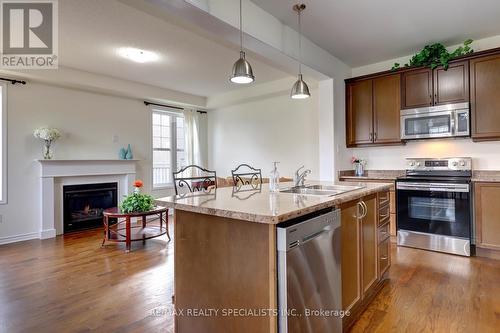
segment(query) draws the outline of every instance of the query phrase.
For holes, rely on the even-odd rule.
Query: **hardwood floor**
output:
[[[171,299],[173,292],[173,241],[168,243],[166,237],[147,241],[146,246],[139,242],[132,243],[132,252],[128,254],[124,253],[124,244],[110,244],[101,249],[102,231],[93,230],[42,241],[38,240],[0,246],[0,332],[173,332],[173,318],[167,312],[172,308]]]
[[[94,230],[43,241],[30,241],[0,246],[0,332],[173,332],[173,325],[171,297],[173,290],[173,242],[166,244],[166,238],[148,241],[144,247],[141,242],[132,244],[132,253],[124,254],[124,245],[111,244],[101,249],[101,231]],[[468,258],[393,246],[391,250],[393,259],[389,274],[391,279],[353,327],[351,332],[497,332],[500,326],[500,261],[481,258]]]
[[[500,332],[500,261],[491,259],[474,257],[470,258],[402,247],[397,247],[393,244],[391,249],[392,263],[389,273],[390,281],[381,291],[352,328],[351,332],[487,332]]]

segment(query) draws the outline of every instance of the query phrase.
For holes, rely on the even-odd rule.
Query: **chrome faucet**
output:
[[[312,171],[309,169],[307,169],[300,173],[299,174],[300,170],[304,168],[304,165],[303,165],[295,171],[293,182],[294,182],[294,187],[304,186],[306,176],[310,174]]]

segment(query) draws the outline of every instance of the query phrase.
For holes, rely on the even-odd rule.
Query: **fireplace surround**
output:
[[[64,233],[64,208],[63,199],[65,186],[77,185],[115,183],[117,184],[117,203],[124,196],[131,192],[133,188],[133,183],[136,178],[136,166],[137,160],[40,160],[36,161],[40,164],[40,178],[41,184],[40,188],[41,200],[40,225],[40,239],[51,238]]]

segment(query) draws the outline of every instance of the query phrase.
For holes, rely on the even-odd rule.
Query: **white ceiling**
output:
[[[232,66],[239,56],[238,49],[224,46],[164,20],[154,17],[114,0],[65,0],[59,2],[59,57],[60,65],[101,74],[202,96],[210,96],[241,88],[241,86],[230,84],[228,80]],[[119,47],[133,47],[157,52],[160,56],[160,60],[154,63],[140,64],[119,57],[116,52]],[[289,75],[253,58],[247,54],[247,58],[251,63],[257,79],[256,83],[263,83],[283,78]]]
[[[432,42],[442,42],[446,45],[458,44],[469,38],[477,39],[500,34],[500,0],[421,0],[417,1],[399,0],[301,0],[308,6],[303,15],[302,26],[303,34],[324,49],[353,67],[364,65],[407,55]],[[297,17],[291,6],[301,1],[293,0],[250,0],[289,26],[296,27]]]

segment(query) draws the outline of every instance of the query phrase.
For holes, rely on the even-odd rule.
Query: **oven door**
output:
[[[454,136],[454,130],[456,118],[455,117],[455,112],[452,110],[433,112],[416,112],[419,110],[411,110],[411,114],[405,113],[408,111],[402,111],[401,116],[401,139],[416,139],[431,138],[450,137]]]
[[[398,230],[404,230],[432,234],[470,239],[471,231],[471,203],[470,184],[466,183],[455,184],[451,183],[409,182],[397,182],[397,226]]]

